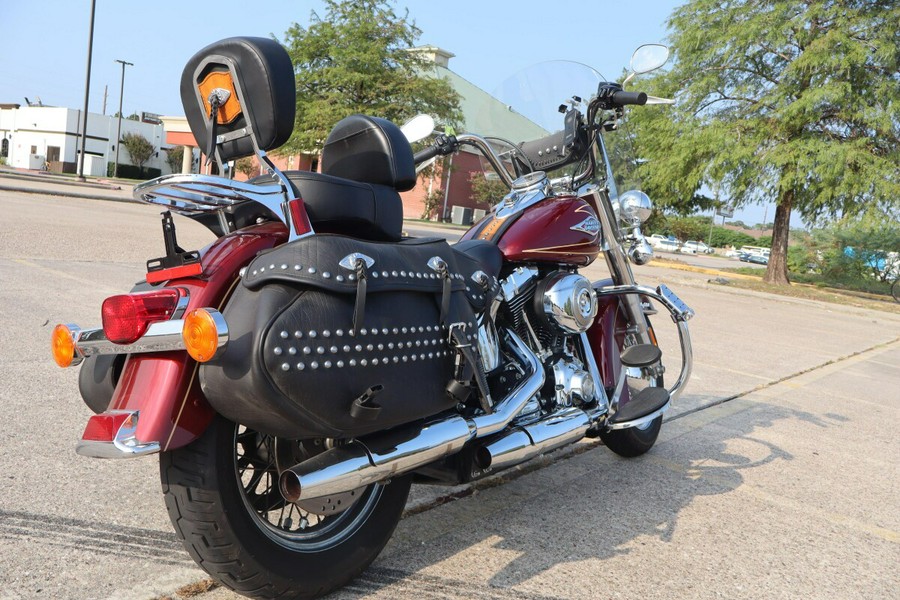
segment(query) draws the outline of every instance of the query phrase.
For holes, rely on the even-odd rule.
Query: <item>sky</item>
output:
[[[616,78],[628,64],[632,52],[640,43],[665,42],[667,18],[684,0],[641,0],[633,3],[587,0],[555,5],[531,0],[452,0],[394,0],[395,11],[402,15],[406,9],[422,32],[418,43],[438,46],[455,54],[449,65],[452,71],[490,92],[506,77],[537,62],[560,59],[586,63],[610,78]],[[280,38],[293,23],[308,26],[312,10],[324,17],[324,3],[317,0],[220,0],[213,4],[188,0],[153,0],[145,3],[128,0],[96,0],[89,111],[100,113],[103,109],[104,88],[108,88],[106,114],[114,114],[118,109],[122,68],[116,59],[134,63],[125,70],[123,115],[144,111],[166,115],[183,115],[178,89],[182,67],[197,50],[224,37],[243,35]],[[0,103],[25,103],[25,98],[53,106],[83,108],[91,0],[0,0],[0,29],[4,45],[0,57]],[[760,205],[736,212],[734,218],[750,223],[761,222],[765,211]],[[773,220],[774,208],[768,208],[768,221]]]

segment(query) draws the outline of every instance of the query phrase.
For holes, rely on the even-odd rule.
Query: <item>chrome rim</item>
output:
[[[243,426],[236,426],[233,447],[235,473],[242,502],[256,525],[272,541],[290,550],[300,552],[318,552],[341,543],[358,531],[372,513],[383,490],[383,485],[374,484],[352,494],[351,500],[343,510],[329,514],[313,513],[285,500],[278,489],[279,465],[286,460],[298,462],[312,456],[325,447],[320,441],[297,442],[281,440],[273,436],[265,435]]]

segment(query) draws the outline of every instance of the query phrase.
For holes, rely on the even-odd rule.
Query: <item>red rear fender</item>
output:
[[[112,414],[132,413],[137,411],[139,415],[136,429],[133,436],[139,444],[158,444],[160,450],[165,451],[186,445],[201,435],[215,414],[200,390],[197,378],[197,364],[184,350],[130,355],[125,363],[107,412],[92,418],[101,422]],[[190,298],[188,309],[210,307],[221,311],[239,280],[239,271],[261,252],[286,242],[287,236],[285,228],[281,223],[265,223],[224,236],[212,244],[202,258],[202,273],[195,277],[170,280],[163,285],[187,289]],[[95,423],[89,425],[85,432],[91,431],[106,430]],[[93,454],[110,456],[110,451]]]

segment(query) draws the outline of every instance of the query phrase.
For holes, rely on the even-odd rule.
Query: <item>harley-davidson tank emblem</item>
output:
[[[597,218],[593,216],[589,216],[582,222],[571,227],[570,230],[584,232],[593,236],[596,236],[600,230],[600,224]]]

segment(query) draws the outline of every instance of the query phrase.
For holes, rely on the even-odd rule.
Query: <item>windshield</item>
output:
[[[545,137],[562,130],[564,126],[564,111],[574,106],[586,118],[587,104],[596,94],[599,84],[608,80],[602,74],[587,65],[572,61],[549,61],[536,64],[520,71],[505,80],[489,94],[474,87],[465,94],[466,113],[465,131],[487,137],[502,156],[509,156],[513,146]],[[608,147],[608,165],[602,155],[595,177],[603,181],[609,169],[616,175],[615,180],[606,181],[614,200],[620,190],[640,189],[634,173],[635,162],[632,158],[631,141],[620,120],[618,129],[604,134],[604,141]],[[579,165],[570,166],[548,174],[551,178],[572,174]],[[483,167],[487,174],[492,170],[484,160]]]

